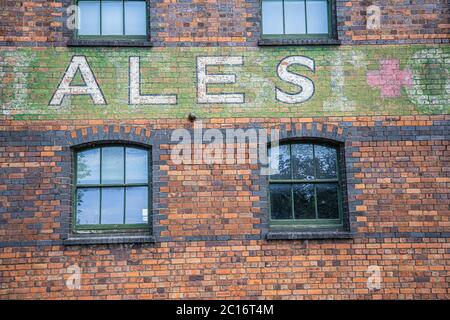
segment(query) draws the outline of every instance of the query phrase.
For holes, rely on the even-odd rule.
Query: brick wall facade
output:
[[[149,0],[150,7],[149,11],[152,43],[156,46],[257,46],[261,33],[260,15],[261,11],[261,0],[166,1],[160,0]],[[450,15],[447,0],[405,1],[354,1],[336,0],[336,9],[338,38],[343,43],[449,43]],[[0,44],[4,45],[45,46],[54,45],[58,46],[66,44],[72,35],[65,24],[68,15],[66,8],[73,0],[51,1],[40,0],[26,1],[2,0],[1,5],[5,9],[0,14]],[[367,8],[372,4],[379,6],[381,10],[381,28],[377,30],[366,29]]]
[[[167,157],[171,144],[162,133],[167,128],[188,126],[184,121],[143,121],[25,122],[7,121],[1,134],[2,183],[1,258],[2,283],[0,292],[2,298],[66,298],[70,297],[135,298],[372,298],[448,298],[448,273],[449,227],[448,202],[449,132],[450,120],[448,116],[369,117],[296,119],[241,119],[234,121],[227,119],[210,119],[208,127],[245,127],[248,122],[279,126],[290,132],[297,126],[335,125],[344,127],[350,214],[355,237],[347,240],[265,240],[267,213],[266,180],[254,174],[251,165],[173,165]],[[69,226],[71,187],[71,144],[88,140],[102,139],[107,131],[129,142],[131,131],[138,132],[144,142],[161,151],[154,156],[153,171],[157,173],[154,194],[165,194],[152,203],[159,221],[152,227],[157,241],[153,244],[128,244],[64,246],[62,241]],[[366,286],[368,265],[378,265],[382,268],[383,286],[380,291],[370,293]],[[64,269],[76,263],[82,270],[82,289],[73,291],[66,288],[65,282],[70,275]]]
[[[382,28],[377,31],[365,29],[367,1],[336,1],[337,29],[341,46],[260,46],[260,0],[212,1],[150,1],[151,41],[155,48],[66,47],[72,33],[65,29],[65,9],[70,1],[1,1],[0,23],[0,299],[96,299],[213,298],[284,299],[450,299],[450,146],[450,89],[449,10],[446,0],[420,2],[382,1]],[[176,144],[170,139],[176,129],[194,130],[187,117],[192,112],[207,129],[278,128],[282,138],[311,138],[335,140],[342,144],[345,208],[348,232],[344,236],[282,237],[270,233],[269,218],[268,179],[256,164],[177,164],[169,157]],[[148,146],[152,151],[152,210],[150,227],[146,232],[96,242],[88,238],[72,239],[74,152],[76,146],[111,141]],[[236,84],[211,85],[211,93],[244,93],[244,103],[198,103],[198,57],[225,56],[242,57],[243,65],[212,67],[210,72],[236,74]],[[65,96],[59,106],[50,103],[74,56],[86,58],[106,103],[99,105],[89,96]],[[314,61],[314,71],[295,65],[291,69],[314,82],[313,96],[305,102],[288,104],[276,99],[276,88],[295,94],[296,86],[282,81],[276,69],[284,58],[294,56],[308,57]],[[176,94],[177,102],[172,105],[130,105],[130,57],[140,57],[139,85],[142,94]],[[371,265],[380,268],[381,287],[375,291],[367,287]],[[74,289],[67,285],[75,265],[81,273],[81,287]]]

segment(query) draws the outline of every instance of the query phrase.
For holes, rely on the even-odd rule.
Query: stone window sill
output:
[[[152,47],[152,42],[145,40],[105,40],[97,39],[99,40],[85,39],[71,39],[67,44],[67,46],[82,47],[94,47],[98,46],[111,47]]]
[[[354,233],[345,231],[328,230],[318,231],[297,230],[293,229],[286,230],[270,229],[266,236],[266,240],[296,240],[319,239],[351,239],[354,237]]]
[[[87,236],[85,235],[81,236],[73,235],[63,241],[63,244],[68,246],[73,245],[84,245],[107,244],[116,244],[139,243],[154,243],[155,241],[154,236],[146,235],[132,235],[128,236],[124,235],[91,235]]]
[[[280,38],[272,39],[266,38],[268,39],[261,39],[258,41],[258,45],[261,46],[277,46],[300,45],[340,45],[340,41],[336,39],[323,38],[309,39],[296,39]]]

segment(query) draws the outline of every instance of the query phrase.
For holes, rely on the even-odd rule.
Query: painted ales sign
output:
[[[232,84],[236,83],[236,74],[212,74],[208,72],[208,66],[242,66],[244,62],[243,56],[197,56],[196,60],[197,92],[197,103],[204,104],[241,104],[245,102],[245,93],[209,93],[208,85]],[[66,96],[81,95],[89,95],[95,105],[106,105],[107,101],[85,56],[77,55],[72,57],[71,61],[62,79],[52,97],[49,106],[60,106]],[[312,80],[305,76],[288,71],[289,67],[293,65],[300,65],[315,73],[315,63],[313,59],[300,55],[284,57],[277,66],[277,74],[280,79],[297,87],[297,93],[288,93],[274,86],[276,100],[289,104],[296,104],[305,102],[314,95],[314,84]],[[146,94],[141,91],[141,81],[140,56],[129,56],[128,101],[130,105],[177,105],[177,94]],[[78,72],[83,80],[84,85],[71,85]]]

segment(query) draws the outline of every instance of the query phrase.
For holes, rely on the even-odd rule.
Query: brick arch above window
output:
[[[345,143],[347,136],[347,130],[344,128],[333,124],[325,123],[298,123],[293,122],[286,124],[281,124],[279,128],[280,140],[284,140],[300,138],[304,139],[309,138],[320,140],[327,140],[331,142]]]
[[[80,147],[91,143],[112,142],[116,141],[121,143],[125,143],[151,145],[152,132],[147,128],[127,126],[111,125],[104,126],[97,126],[78,129],[68,132],[66,137],[68,146],[73,147]]]

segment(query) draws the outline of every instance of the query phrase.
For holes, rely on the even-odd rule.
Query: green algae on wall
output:
[[[384,46],[296,47],[226,48],[221,47],[195,48],[52,48],[43,49],[23,48],[18,49],[0,48],[0,114],[4,116],[20,119],[177,118],[185,117],[190,111],[201,117],[301,117],[322,116],[448,114],[450,110],[450,47],[442,45],[394,45]],[[74,56],[84,56],[104,97],[105,104],[95,104],[90,95],[65,95],[60,105],[51,105],[51,101]],[[242,64],[209,65],[206,73],[235,75],[235,80],[227,84],[207,84],[207,94],[243,94],[243,100],[238,103],[199,103],[198,87],[199,83],[197,57],[242,57]],[[283,80],[277,69],[282,59],[294,56],[301,56],[314,60],[314,71],[300,64],[289,65],[289,72],[311,80],[315,86],[311,98],[299,103],[287,103],[276,99],[277,88],[283,92],[294,95],[302,91],[301,87]],[[176,96],[176,104],[130,104],[130,57],[140,57],[140,91],[142,95],[157,95]],[[85,81],[78,70],[70,85],[86,86]]]

